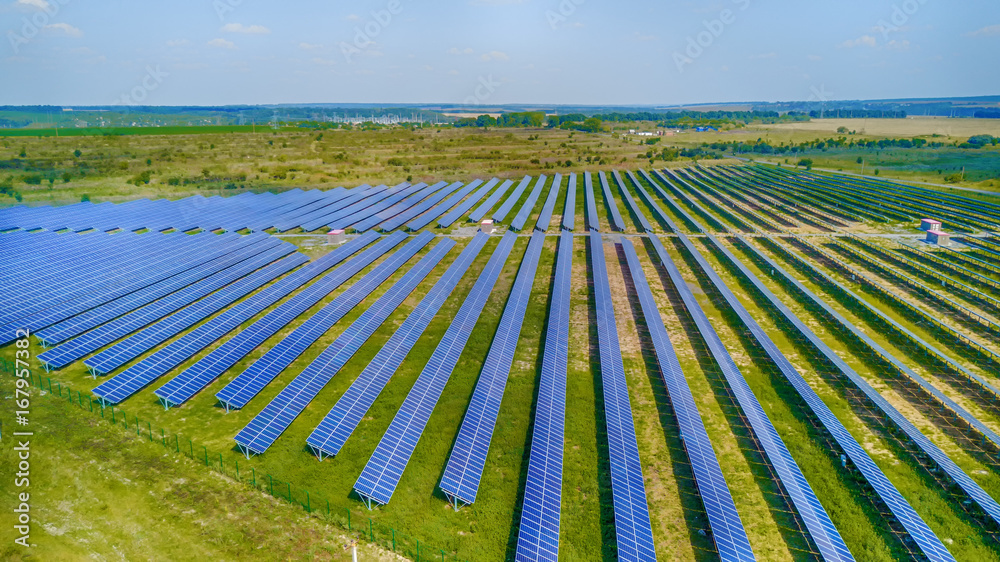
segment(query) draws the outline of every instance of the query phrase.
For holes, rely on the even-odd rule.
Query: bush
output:
[[[171,186],[177,186],[181,184],[181,178],[177,177],[172,177],[167,179],[167,184]]]
[[[804,158],[799,160],[799,161],[796,166],[804,167],[807,169],[811,169],[813,165],[813,160],[808,158]]]
[[[945,176],[944,181],[948,183],[956,183],[963,180],[961,173],[953,173]]]
[[[91,201],[89,194],[83,194],[81,197],[81,202],[87,202]]]
[[[132,178],[129,182],[137,186],[144,184],[148,184],[151,179],[151,172],[147,170],[140,173]]]
[[[76,158],[79,158],[82,154],[82,153],[79,149],[75,149],[73,153]]]
[[[24,175],[22,179],[24,183],[31,185],[40,185],[44,178],[39,174],[32,174],[28,175]]]
[[[69,172],[65,172],[61,175],[61,179],[62,179],[64,183],[69,183],[70,179],[71,180],[72,176]]]

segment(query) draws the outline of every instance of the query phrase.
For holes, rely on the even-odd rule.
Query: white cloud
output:
[[[482,54],[480,57],[481,60],[486,62],[493,61],[505,61],[509,60],[509,56],[503,52],[494,50],[487,53]]]
[[[51,5],[45,0],[19,0],[15,3],[20,6],[28,6],[43,10],[48,11]]]
[[[887,48],[897,50],[905,50],[910,47],[910,43],[908,40],[904,40],[898,41],[894,39],[889,42],[886,46]]]
[[[43,29],[54,31],[66,34],[68,36],[75,37],[79,37],[83,36],[83,32],[79,29],[67,23],[56,23],[52,24],[44,25]]]
[[[448,54],[453,55],[472,55],[474,52],[472,48],[460,49],[456,47],[451,47],[447,52]]]
[[[311,50],[323,48],[321,44],[312,44],[305,42],[300,42],[298,46],[300,49],[307,50]]]
[[[272,32],[266,27],[259,25],[252,25],[248,26],[238,23],[231,23],[224,25],[221,29],[221,31],[231,33],[260,34],[268,34]]]
[[[841,47],[848,48],[852,48],[860,46],[876,47],[877,43],[875,37],[871,35],[865,35],[855,39],[846,41],[839,46]]]
[[[346,16],[346,19],[350,21],[358,21],[362,18],[356,14],[350,14]]]
[[[168,40],[166,44],[169,47],[176,47],[187,46],[190,42],[186,39],[180,39],[176,40]]]
[[[208,46],[219,48],[231,49],[235,48],[235,44],[233,42],[220,38],[216,38],[207,42]]]
[[[965,35],[974,37],[979,36],[989,36],[1000,35],[1000,24],[997,24],[984,27],[980,29],[968,33]]]

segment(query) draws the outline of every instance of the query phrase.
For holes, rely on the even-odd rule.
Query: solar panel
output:
[[[603,171],[599,171],[599,178],[603,195],[611,217],[611,225],[612,229],[621,232],[625,231],[625,226],[612,193],[605,174]]]
[[[262,454],[306,407],[310,402],[425,278],[456,243],[450,239],[442,239],[436,246],[406,273],[294,379],[237,434],[235,441],[248,457],[253,453]]]
[[[413,238],[406,244],[304,322],[226,385],[216,396],[227,409],[243,407],[281,372],[319,338],[399,269],[433,238],[433,234],[425,232]]]
[[[295,254],[243,278],[230,286],[139,332],[130,338],[87,360],[88,367],[97,372],[108,372],[154,347],[215,312],[257,289],[281,275],[297,267],[308,260],[304,255]],[[105,403],[117,403],[141,388],[141,379],[126,377],[114,377],[95,388],[93,392]]]
[[[517,237],[516,233],[508,232],[504,236],[447,330],[373,453],[355,484],[354,489],[370,508],[372,503],[387,504],[440,396],[472,332],[500,274]]]
[[[614,170],[612,173],[616,183],[627,205],[640,225],[643,231],[649,233],[653,230],[647,219],[638,206],[621,177],[618,171]]]
[[[476,179],[463,187],[449,197],[445,201],[435,204],[431,209],[413,214],[412,220],[406,224],[406,228],[411,231],[416,231],[423,228],[444,215],[450,209],[458,204],[483,183],[482,180]]]
[[[593,188],[591,175],[590,172],[584,172],[584,184],[586,212],[585,217],[586,229],[594,231],[600,231],[600,226]]]
[[[491,218],[497,222],[502,222],[507,216],[519,199],[530,183],[531,177],[526,175],[521,181],[499,209],[494,212]]]
[[[530,454],[523,498],[515,560],[525,562],[539,560],[554,561],[558,559],[567,374],[568,362],[568,347],[573,250],[573,235],[564,231],[560,237],[551,296],[534,419]]]
[[[524,225],[534,208],[539,198],[547,178],[543,173],[538,179],[534,187],[523,205],[515,216],[511,223],[511,228],[518,231],[523,230]]]
[[[675,352],[642,268],[639,258],[631,242],[623,238],[621,242],[627,260],[629,272],[640,303],[641,312],[648,329],[649,336],[652,341],[661,376],[668,391],[671,407],[677,420],[685,452],[691,465],[699,495],[702,500],[720,560],[749,560],[754,558],[751,546],[702,419]]]
[[[504,180],[496,190],[478,207],[469,215],[469,220],[478,223],[485,215],[503,196],[514,182],[510,180]]]
[[[352,433],[437,313],[489,239],[489,235],[479,231],[444,274],[350,386],[307,439],[307,443],[321,459],[326,455],[337,455]]]
[[[562,228],[569,231],[574,230],[575,220],[576,198],[577,187],[576,173],[570,173],[562,220]]]
[[[404,233],[398,232],[380,239],[376,244],[342,266],[305,288],[290,299],[280,305],[209,353],[179,375],[190,381],[196,381],[206,385],[220,375],[278,331],[321,300],[331,292],[408,237]],[[378,239],[378,235],[374,233],[367,233],[336,251],[363,240],[367,237]],[[359,246],[363,247],[369,242],[371,238]]]
[[[467,212],[499,182],[498,178],[493,178],[476,191],[475,193],[441,218],[438,222],[438,228],[447,228]]]
[[[639,453],[619,342],[601,234],[592,230],[589,236],[596,311],[596,323],[607,435],[618,558],[622,560],[655,560],[656,558]]]
[[[553,183],[535,225],[535,229],[543,232],[547,230],[550,225],[556,202],[560,191],[562,180],[562,174],[556,173],[553,179]]]
[[[467,190],[459,190],[463,187],[463,182],[454,182],[419,203],[378,225],[379,230],[385,232],[390,232],[397,229],[412,219],[428,211],[447,197],[456,191],[467,194],[474,186],[479,184],[474,182]]]
[[[545,240],[545,233],[535,232],[531,238],[488,353],[440,483],[441,489],[457,509],[461,503],[472,504],[475,500],[513,359],[535,277],[538,262]]]
[[[424,183],[419,183],[404,188],[379,202],[330,222],[328,226],[335,229],[351,229],[362,231],[368,229],[360,227],[376,226],[365,220],[375,220],[379,213],[387,210],[399,203],[412,197],[417,197],[422,193],[426,194],[426,190],[433,186],[428,186]]]

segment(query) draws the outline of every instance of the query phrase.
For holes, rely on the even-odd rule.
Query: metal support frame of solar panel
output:
[[[540,196],[547,178],[543,173],[539,177],[529,195],[511,222],[511,228],[517,231],[522,231]]]
[[[562,220],[562,229],[570,231],[574,230],[575,222],[576,196],[577,192],[577,177],[575,173],[570,173],[568,181],[566,199],[564,205]]]
[[[862,205],[857,201],[829,193],[825,193],[821,190],[817,191],[808,190],[804,182],[792,175],[781,173],[776,174],[774,170],[761,166],[754,166],[747,169],[755,181],[765,181],[771,184],[776,184],[784,186],[803,197],[818,201],[828,207],[832,205],[834,209],[848,209],[857,215],[881,222],[890,222],[894,219],[884,214],[874,211],[870,205]]]
[[[942,470],[948,475],[952,483],[956,484],[996,523],[1000,524],[1000,505],[994,500],[937,446],[928,439],[863,378],[838,357],[834,352],[803,323],[797,319],[793,320],[794,314],[789,310],[736,258],[716,240],[711,240],[768,301],[792,323],[799,332],[848,378],[873,403]],[[851,331],[858,332],[854,326],[772,260],[761,253],[741,238],[744,245],[767,263],[787,281],[796,287],[800,292]]]
[[[428,361],[353,487],[369,508],[373,502],[384,505],[389,501],[426,425],[431,413],[452,373],[492,291],[517,238],[514,232],[508,231],[502,239]]]
[[[689,191],[697,199],[714,210],[720,215],[745,232],[755,233],[760,232],[758,224],[767,226],[769,221],[765,221],[757,214],[744,208],[732,200],[721,195],[713,188],[697,181],[684,171],[671,171],[678,185]],[[728,200],[729,206],[725,205],[724,200]],[[781,232],[779,228],[775,228],[775,232]]]
[[[237,245],[227,246],[228,253],[221,254],[214,252],[205,256],[209,261],[192,264],[182,264],[184,270],[179,272],[167,271],[157,277],[164,277],[151,284],[72,316],[41,330],[35,331],[35,336],[46,346],[55,345],[116,318],[199,281],[236,264],[244,257],[249,256],[239,252],[263,239],[253,240],[248,236],[240,239]],[[266,246],[261,244],[260,251],[277,244],[270,243]]]
[[[361,236],[310,263],[227,310],[144,359],[134,366],[162,376],[236,328],[336,266],[378,238],[373,232]],[[217,377],[216,371],[193,366],[174,377],[154,392],[166,408],[181,404],[203,389]]]
[[[523,230],[525,224],[538,201],[547,179],[545,174],[540,175],[525,201],[519,209],[511,223],[511,228],[518,231]]]
[[[551,293],[544,348],[532,429],[531,444],[520,519],[515,560],[522,562],[539,560],[554,561],[558,559],[567,375],[568,367],[570,308],[573,250],[573,234],[564,231],[560,236]],[[558,185],[558,176],[554,188]]]
[[[526,175],[522,179],[500,207],[492,213],[491,218],[498,223],[502,222],[508,215],[529,185],[531,180],[531,176]]]
[[[535,278],[539,259],[545,240],[545,233],[534,232],[529,242],[471,398],[439,484],[440,489],[457,510],[461,503],[470,504],[475,501],[517,345]]]
[[[189,295],[182,290],[184,300],[171,299],[162,307],[150,307],[148,315],[138,316],[134,324],[156,320],[150,325],[85,360],[84,364],[95,374],[107,374],[198,322],[221,310],[287,272],[308,261],[307,257],[297,253],[294,247],[279,247],[248,260],[245,264],[226,272],[211,286]],[[53,355],[64,346],[77,353],[79,349],[74,343],[78,340],[90,343],[89,332],[52,349]],[[113,327],[120,332],[112,331],[109,337],[120,338],[128,334],[125,330],[136,330],[131,324],[115,322]],[[163,317],[164,309],[172,313]]]
[[[402,213],[382,223],[378,226],[378,230],[385,232],[390,232],[399,228],[413,219],[423,214],[428,212],[442,201],[456,193],[462,194],[462,198],[473,190],[472,189],[480,184],[482,180],[474,180],[468,186],[464,187],[462,182],[453,182],[424,201],[414,206]],[[460,196],[456,201],[461,199]]]
[[[206,355],[177,376],[184,380],[187,391],[193,394],[214,380],[261,344],[355,275],[407,238],[401,231],[382,238],[372,232],[364,234],[334,251],[339,251],[353,244],[359,244],[359,248],[367,245],[374,239],[379,240],[376,244],[345,264],[311,284]],[[353,254],[357,249],[352,249],[348,254]]]
[[[485,201],[473,210],[469,215],[469,221],[478,223],[503,196],[513,184],[513,180],[504,180]]]
[[[373,220],[381,212],[391,208],[404,200],[423,199],[432,187],[424,183],[417,183],[401,190],[387,198],[374,204],[336,220],[331,221],[327,226],[334,229],[351,229],[361,231],[368,229],[355,228],[355,225],[362,226],[368,226],[365,220]]]
[[[776,212],[773,201],[765,201],[759,195],[755,201],[742,190],[738,189],[725,179],[718,178],[701,173],[700,167],[684,171],[685,176],[694,184],[709,195],[721,205],[729,204],[731,208],[739,210],[741,214],[753,221],[770,229],[774,232],[783,232],[783,227],[774,221],[782,220],[788,222],[791,227],[802,227],[801,219],[787,214],[783,215]]]
[[[443,275],[350,386],[307,439],[307,444],[322,461],[324,455],[331,456],[338,454],[352,433],[428,326],[478,255],[490,237],[480,231],[472,239],[459,256],[449,267]]]
[[[228,267],[192,284],[85,332],[42,353],[38,357],[47,370],[61,368],[175,312],[217,291],[275,260],[294,252],[295,248],[290,244],[282,243],[262,250],[251,248],[237,254],[240,259]]]
[[[560,191],[562,183],[562,174],[556,173],[542,209],[536,222],[534,229],[544,232],[550,227],[551,220]]]
[[[847,228],[849,224],[826,213],[820,211],[808,205],[803,205],[796,201],[791,201],[786,197],[746,181],[739,177],[730,175],[727,170],[716,170],[712,167],[698,167],[695,172],[701,181],[715,185],[728,194],[739,199],[745,204],[759,207],[762,214],[767,214],[775,220],[782,220],[794,223],[798,226],[805,224],[834,231],[843,228]],[[795,211],[786,210],[784,206],[791,206]]]
[[[437,204],[430,209],[421,213],[416,214],[406,225],[406,229],[412,231],[416,231],[424,227],[437,220],[447,213],[449,209],[457,205],[471,193],[482,185],[483,181],[479,179],[475,179],[463,187],[453,194],[446,200]]]
[[[925,555],[934,560],[951,560],[950,555],[941,542],[899,492],[856,440],[798,372],[777,349],[770,339],[692,245],[689,239],[671,225],[671,227],[730,306],[735,311],[781,372],[792,385],[868,483]],[[755,420],[770,423],[717,334],[675,265],[658,239],[650,237],[654,247],[697,327],[728,381],[730,374],[736,374],[729,386],[734,391],[746,388],[746,392],[733,393],[738,400],[742,396],[756,402],[756,407],[748,409],[741,406],[753,429]],[[676,211],[694,221],[687,213],[668,200]],[[765,441],[759,434],[758,439],[768,452],[766,445],[775,441]],[[802,324],[792,313],[788,320]],[[834,354],[832,360],[843,362]],[[749,416],[758,411],[762,416]],[[818,546],[815,536],[809,535]]]
[[[719,177],[724,177],[732,182],[736,182],[751,192],[766,194],[780,203],[804,210],[815,216],[822,217],[829,223],[840,224],[840,228],[848,227],[850,221],[861,222],[863,217],[840,208],[831,209],[825,205],[820,205],[817,200],[806,196],[787,187],[784,183],[764,182],[755,179],[740,168],[732,167],[713,167],[704,169],[706,173]]]
[[[613,230],[620,232],[625,232],[625,226],[619,210],[605,174],[603,171],[599,171],[598,175],[602,193],[608,210],[610,214],[610,225]]]
[[[476,205],[492,188],[498,184],[500,180],[496,178],[492,178],[470,196],[440,218],[437,223],[438,228],[446,228],[450,226]],[[417,228],[410,228],[417,231]]]
[[[215,395],[226,410],[242,408],[309,347],[397,271],[421,249],[434,238],[433,234],[426,232],[415,237],[304,322],[265,353]]]
[[[693,472],[695,483],[711,528],[711,535],[721,560],[743,560],[755,558],[743,524],[738,513],[699,411],[680,365],[636,252],[629,240],[623,238],[621,242],[626,257],[630,274],[659,367],[682,438],[682,444]]]
[[[248,458],[253,454],[263,454],[316,396],[426,277],[456,244],[454,240],[442,239],[416,264],[411,268],[296,377],[235,436],[234,440]]]
[[[373,208],[376,212],[367,217],[353,223],[347,227],[360,233],[377,227],[384,222],[393,218],[424,202],[428,198],[432,197],[441,190],[449,186],[447,182],[441,181],[432,185],[422,184],[423,188],[416,190],[410,191],[403,197],[397,200],[392,198]]]
[[[656,557],[637,441],[617,330],[612,298],[601,234],[592,230],[589,235],[591,258],[591,272],[593,280],[599,355],[613,500],[617,553],[619,560],[652,560]]]
[[[627,205],[631,211],[634,217],[644,232],[649,233],[653,231],[652,227],[644,215],[640,210],[622,178],[617,170],[613,170],[612,174],[617,185]]]
[[[584,171],[584,178],[585,206],[585,224],[587,230],[600,231],[600,225],[597,210],[591,175],[589,171]]]

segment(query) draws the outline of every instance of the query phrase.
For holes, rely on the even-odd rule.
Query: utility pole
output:
[[[864,176],[864,173],[866,161],[863,158],[862,162],[862,166],[861,175]]]

